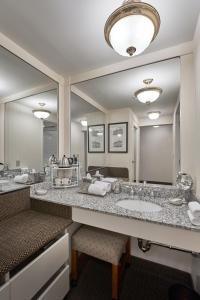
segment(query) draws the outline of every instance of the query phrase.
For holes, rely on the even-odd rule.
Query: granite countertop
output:
[[[2,190],[0,190],[0,195],[3,194],[19,190],[26,188],[29,188],[29,186],[24,184],[20,184],[12,182],[9,183],[4,185],[3,186]]]
[[[187,214],[188,207],[187,204],[180,206],[176,206],[172,205],[168,202],[171,197],[169,195],[169,189],[165,188],[163,193],[157,193],[157,196],[153,197],[148,194],[144,195],[139,198],[142,200],[149,201],[160,205],[163,209],[159,212],[141,212],[133,211],[126,209],[120,207],[116,205],[116,202],[128,197],[127,193],[115,194],[111,193],[104,197],[93,196],[85,194],[78,194],[79,188],[60,189],[53,189],[49,188],[47,194],[42,196],[36,195],[33,187],[31,190],[31,198],[46,201],[78,208],[88,209],[89,210],[108,214],[123,217],[160,224],[190,230],[200,231],[200,226],[193,226],[191,223]],[[173,190],[171,187],[171,191]]]

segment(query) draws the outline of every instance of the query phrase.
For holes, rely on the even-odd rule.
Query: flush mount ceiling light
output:
[[[148,115],[149,119],[152,120],[157,120],[160,116],[160,112],[149,112]]]
[[[50,115],[51,114],[50,111],[46,110],[43,109],[43,107],[47,104],[43,103],[38,103],[41,108],[36,110],[34,110],[32,111],[35,117],[39,119],[47,119]]]
[[[153,79],[146,79],[142,82],[147,86],[144,88],[140,89],[135,93],[135,97],[142,103],[149,104],[154,102],[159,98],[162,93],[162,89],[157,87],[151,87],[150,85],[153,81]]]
[[[161,126],[157,125],[154,125],[153,128],[159,128]]]
[[[104,32],[105,38],[109,46],[115,50],[119,55],[131,57],[139,54],[143,52],[150,44],[156,37],[159,31],[160,25],[160,18],[159,14],[156,9],[152,6],[146,3],[140,2],[140,0],[125,0],[122,5],[111,14],[106,22]]]
[[[87,127],[87,120],[81,120],[81,124],[83,127]]]

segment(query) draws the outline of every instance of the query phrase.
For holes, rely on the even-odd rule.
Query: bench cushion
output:
[[[72,236],[72,248],[75,250],[108,262],[113,264],[118,265],[122,255],[125,250],[125,247],[128,240],[127,236],[101,229],[88,226],[84,225]]]
[[[68,226],[73,222],[70,220],[42,213],[37,212],[32,210],[27,210],[5,220],[0,223],[0,275],[3,275],[8,272],[14,269],[14,268],[34,254],[44,246],[54,239]]]

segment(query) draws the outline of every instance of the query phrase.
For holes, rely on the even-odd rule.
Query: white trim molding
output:
[[[58,87],[56,83],[52,83],[44,85],[43,85],[32,88],[18,93],[14,94],[11,95],[6,97],[0,98],[0,103],[5,103],[10,102],[24,98],[38,94],[50,91],[50,90],[57,89]]]
[[[181,44],[168,48],[138,56],[128,59],[124,60],[121,62],[102,67],[102,68],[95,69],[88,72],[75,75],[71,77],[71,84],[73,84],[81,82],[99,77],[115,73],[126,70],[145,65],[172,58],[177,57],[184,55],[193,53],[194,48],[194,44],[193,41],[192,41]]]

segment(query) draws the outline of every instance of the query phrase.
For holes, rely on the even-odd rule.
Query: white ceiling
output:
[[[123,0],[43,0],[1,0],[0,7],[0,27],[2,32],[49,66],[60,74],[67,75],[83,72],[123,60],[124,58],[120,56],[108,47],[104,39],[104,25],[107,18],[115,9],[121,5]],[[200,11],[200,0],[148,0],[147,2],[153,5],[158,11],[161,17],[161,28],[158,36],[147,51],[153,51],[165,48],[192,40],[198,15]]]
[[[23,105],[28,107],[32,109],[36,109],[40,108],[39,104],[37,103],[43,103],[47,104],[43,107],[43,109],[48,110],[53,114],[56,114],[57,112],[57,105],[58,95],[57,90],[52,90],[47,92],[46,92],[35,95],[18,100],[17,99],[17,103],[23,104]]]
[[[77,84],[75,86],[95,100],[107,109],[118,109],[126,107],[130,107],[136,114],[140,118],[146,118],[148,112],[156,110],[161,111],[162,116],[169,115],[173,113],[178,97],[180,85],[180,58],[175,58],[173,59],[164,61],[148,65],[117,73],[94,79]],[[143,104],[134,98],[134,93],[139,89],[144,87],[143,80],[150,78],[155,79],[151,86],[160,87],[163,91],[163,92],[159,99],[150,105]]]
[[[11,53],[7,50],[0,46],[0,99],[6,97],[10,96],[14,94],[40,86],[49,84],[55,82],[49,78],[45,75],[22,60]]]
[[[86,114],[98,111],[96,108],[75,94],[73,93],[71,93],[71,120],[74,121],[79,121],[84,118],[84,117]]]

